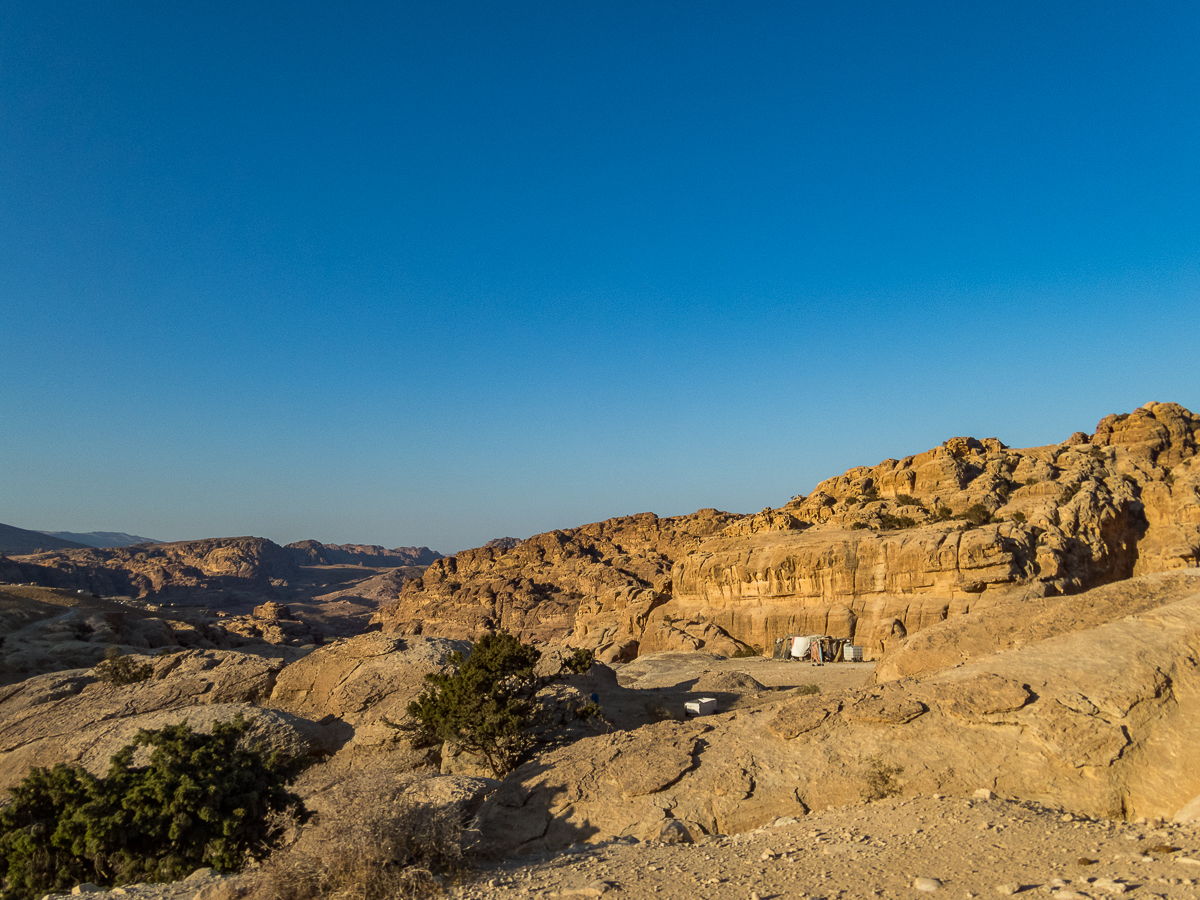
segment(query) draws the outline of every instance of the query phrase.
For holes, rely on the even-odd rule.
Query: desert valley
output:
[[[116,887],[113,894],[205,900],[440,893],[465,896],[768,897],[999,896],[1037,890],[1063,899],[1115,896],[1200,897],[1200,417],[1175,403],[1149,403],[1046,446],[1013,450],[996,438],[954,437],[919,455],[852,468],[775,507],[744,515],[709,509],[669,518],[640,513],[441,556],[430,549],[272,542],[255,536],[100,548],[4,525],[0,539],[0,787],[16,788],[33,768],[76,763],[98,777],[139,732],[186,722],[199,732],[243,718],[252,740],[306,761],[293,789],[315,816],[288,826],[282,847],[239,873],[201,870],[182,882]],[[532,748],[505,774],[453,742],[423,743],[395,726],[451,655],[501,631],[541,651]],[[825,636],[862,651],[862,662],[785,659],[791,636]],[[143,680],[119,685],[96,675],[111,647],[146,670]],[[393,831],[419,820],[438,852],[396,847]],[[596,660],[585,672],[562,668],[578,649]],[[704,715],[689,715],[688,703],[716,701]],[[376,893],[362,873],[387,870]],[[350,875],[313,888],[341,864]]]

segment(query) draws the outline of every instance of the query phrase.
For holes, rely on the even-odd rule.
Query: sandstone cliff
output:
[[[623,660],[653,650],[703,648],[727,653],[754,644],[768,652],[777,638],[790,633],[819,633],[850,638],[873,658],[935,622],[1009,598],[1061,596],[1138,575],[1200,565],[1200,464],[1194,463],[1200,436],[1200,418],[1174,403],[1151,403],[1128,414],[1106,416],[1091,435],[1079,432],[1057,445],[1011,450],[997,439],[954,438],[923,454],[850,469],[779,508],[744,517],[710,510],[667,520],[644,514],[536,536],[508,550],[480,548],[435,563],[376,618],[384,630],[468,637],[499,627],[530,638],[593,648],[603,660]]]
[[[376,619],[385,631],[471,639],[494,629],[508,629],[525,640],[562,641],[573,635],[580,607],[601,597],[628,605],[654,605],[676,559],[740,517],[710,509],[687,516],[661,518],[649,513],[611,519],[579,528],[540,534],[509,547],[497,545],[467,551],[432,563],[421,578],[405,584],[396,603],[380,612]]]

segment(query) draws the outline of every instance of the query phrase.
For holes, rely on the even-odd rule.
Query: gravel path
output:
[[[611,843],[549,858],[506,861],[481,869],[473,882],[450,890],[456,898],[607,897],[611,900],[642,898],[709,898],[846,900],[935,896],[964,900],[1021,895],[1072,900],[1128,895],[1132,898],[1200,898],[1200,832],[1194,826],[1144,826],[1089,820],[1031,805],[992,799],[932,798],[826,810],[789,823],[733,837],[715,837],[694,845]]]

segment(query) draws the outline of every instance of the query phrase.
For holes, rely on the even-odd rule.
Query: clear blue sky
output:
[[[778,505],[848,467],[924,450],[953,435],[997,436],[1014,446],[1050,443],[1152,399],[1200,408],[1200,6],[1194,3],[660,2],[10,2],[0,5],[0,522],[33,529],[126,531],[168,540],[251,533],[276,539],[428,545],[444,552],[638,511],[678,514],[709,506],[745,512]]]

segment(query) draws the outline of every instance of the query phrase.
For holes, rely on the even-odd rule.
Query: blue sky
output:
[[[745,512],[778,505],[849,467],[922,451],[953,435],[997,436],[1014,447],[1050,443],[1152,399],[1200,408],[1196,353],[1200,307],[1200,8],[1192,3],[460,3],[38,2],[0,6],[0,521],[29,529],[120,530],[171,540],[223,535],[430,546],[444,552],[645,510],[671,516],[708,506]]]

